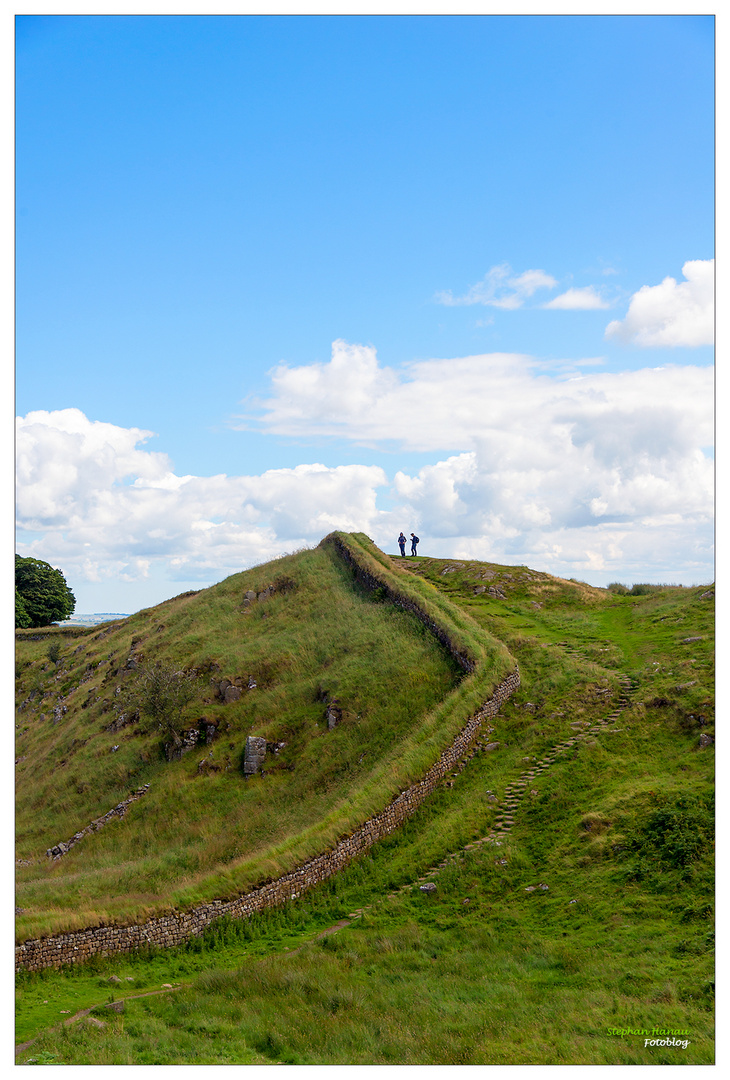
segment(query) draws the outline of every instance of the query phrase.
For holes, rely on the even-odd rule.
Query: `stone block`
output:
[[[253,736],[248,736],[246,740],[244,756],[244,775],[248,776],[258,773],[265,759],[266,753],[266,742],[265,738]]]

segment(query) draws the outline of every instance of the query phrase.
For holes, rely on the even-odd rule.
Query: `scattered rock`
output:
[[[681,639],[681,643],[690,643],[700,641],[705,639],[701,636],[692,636]]]
[[[420,891],[430,894],[435,892],[437,888],[436,884],[433,882],[428,882],[420,885]]]
[[[485,745],[485,751],[494,751],[500,747],[500,742],[492,742]]]
[[[200,760],[197,767],[197,775],[207,775],[217,773],[221,771],[221,766],[212,760],[212,750],[206,758]]]
[[[714,738],[711,734],[703,733],[699,737],[699,742],[700,748],[706,748],[714,743]]]

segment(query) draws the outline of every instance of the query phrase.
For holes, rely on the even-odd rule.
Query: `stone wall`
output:
[[[372,591],[376,589],[382,590],[391,602],[416,616],[451,654],[462,669],[470,673],[474,671],[476,666],[474,659],[458,648],[450,638],[445,627],[441,625],[425,610],[419,606],[417,600],[400,592],[384,579],[377,576],[357,562],[356,554],[333,533],[321,543],[331,543],[354,572],[356,580],[362,585]]]
[[[129,806],[143,796],[149,788],[149,784],[145,784],[102,816],[94,820],[82,830],[78,832],[67,842],[61,842],[46,851],[46,856],[55,860],[61,857],[85,836],[97,831],[114,818],[123,818]]]
[[[133,926],[100,926],[25,942],[16,948],[16,970],[35,970],[83,961],[94,955],[108,955],[132,951],[142,946],[173,947],[193,936],[200,936],[216,918],[244,918],[295,899],[303,892],[332,876],[404,822],[457,765],[475,742],[483,722],[495,716],[504,702],[519,687],[519,672],[516,668],[496,688],[493,694],[468,721],[451,744],[421,779],[395,798],[382,810],[337,843],[333,849],[317,856],[288,873],[233,900],[215,900],[183,913],[174,913]],[[408,597],[400,597],[384,582],[358,566],[352,553],[334,537],[337,547],[366,585],[386,589],[394,601],[414,612],[453,653],[446,630],[439,626]],[[475,662],[457,651],[455,655],[466,670],[473,670]]]

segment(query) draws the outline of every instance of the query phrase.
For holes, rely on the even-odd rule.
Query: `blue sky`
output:
[[[516,563],[591,582],[662,580],[692,583],[712,580],[714,167],[714,19],[705,16],[305,17],[21,16],[16,26],[16,383],[19,550],[63,567],[82,611],[130,611],[318,540],[333,528],[361,529],[390,551],[400,530],[419,532],[422,553]]]

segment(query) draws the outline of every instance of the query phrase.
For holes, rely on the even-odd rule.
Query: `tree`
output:
[[[196,697],[196,682],[194,674],[185,672],[162,662],[158,662],[152,666],[141,669],[127,689],[124,695],[125,706],[136,711],[159,729],[178,741],[177,728],[182,721],[182,715],[186,707]]]
[[[68,619],[75,609],[75,598],[68,586],[62,572],[51,567],[48,563],[28,557],[24,558],[16,554],[15,560],[16,610],[16,627],[40,627]]]
[[[16,586],[15,593],[15,628],[27,628],[31,626],[31,620],[26,609],[23,599]]]

